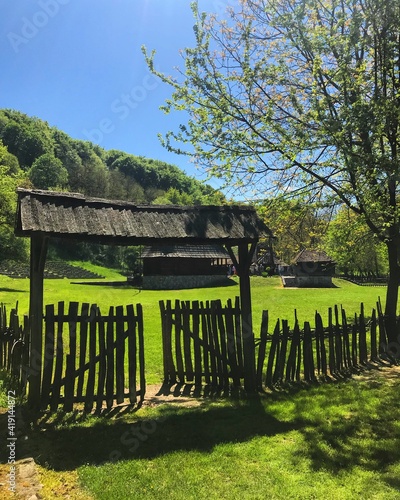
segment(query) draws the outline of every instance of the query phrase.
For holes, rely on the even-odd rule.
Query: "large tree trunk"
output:
[[[397,334],[396,322],[397,316],[398,292],[400,278],[400,268],[398,258],[399,249],[396,241],[389,241],[387,243],[389,262],[389,280],[387,289],[385,313],[385,325],[389,343],[398,343]],[[400,353],[400,344],[398,349],[393,349]]]

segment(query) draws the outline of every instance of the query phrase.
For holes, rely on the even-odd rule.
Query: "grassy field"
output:
[[[399,370],[372,371],[360,378],[316,386],[295,387],[278,393],[261,394],[251,398],[240,397],[225,399],[211,397],[159,405],[147,404],[135,412],[120,411],[108,416],[96,416],[60,412],[34,417],[24,410],[16,415],[25,437],[18,440],[19,454],[34,457],[44,487],[40,495],[46,500],[69,498],[73,500],[105,499],[109,500],[154,499],[340,499],[400,499],[400,404],[398,396],[400,385]],[[60,300],[97,303],[104,312],[111,305],[141,303],[144,309],[147,383],[160,384],[162,367],[160,321],[158,303],[160,299],[202,300],[234,298],[238,293],[238,285],[205,289],[172,291],[148,291],[110,286],[74,285],[67,279],[45,281],[45,303],[55,303]],[[338,279],[333,289],[283,289],[278,278],[251,278],[256,335],[263,309],[268,309],[272,319],[285,318],[292,320],[295,308],[300,320],[312,320],[316,309],[326,317],[327,307],[342,303],[350,317],[364,301],[367,313],[374,305],[379,295],[384,300],[385,288],[360,287]],[[18,301],[20,313],[27,312],[29,281],[2,277],[0,281],[0,301],[11,307]],[[90,266],[111,281],[124,279],[117,273]],[[4,407],[0,414],[0,433],[5,436],[7,416]],[[5,464],[0,470],[0,483],[7,469]],[[6,461],[5,450],[2,446],[0,459]],[[3,396],[0,406],[6,405]]]

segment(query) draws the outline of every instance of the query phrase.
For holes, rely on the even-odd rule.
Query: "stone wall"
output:
[[[226,276],[210,275],[199,275],[177,276],[166,276],[159,275],[155,276],[144,276],[142,287],[143,289],[166,290],[176,289],[199,288],[210,286],[222,286],[226,284],[228,279]]]
[[[319,287],[324,288],[328,288],[333,286],[332,280],[332,276],[282,276],[281,278],[284,287],[302,287],[317,288]]]

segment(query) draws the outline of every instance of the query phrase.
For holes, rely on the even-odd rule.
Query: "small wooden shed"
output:
[[[49,238],[68,239],[115,245],[186,245],[217,244],[225,246],[239,275],[245,378],[245,390],[254,391],[256,386],[254,334],[252,326],[252,320],[249,269],[259,239],[272,237],[271,231],[258,216],[254,208],[248,205],[204,206],[141,205],[130,202],[92,198],[76,193],[18,189],[18,201],[15,234],[30,237],[30,324],[31,332],[30,359],[32,364],[29,379],[29,401],[31,405],[39,405],[43,350],[43,276]],[[233,247],[238,247],[237,256],[233,251]]]
[[[285,287],[333,287],[332,278],[335,273],[335,263],[324,251],[318,250],[311,250],[303,249],[296,257],[293,263],[289,268],[288,275],[282,276],[282,280]]]
[[[206,245],[161,245],[146,247],[142,250],[143,272],[143,288],[150,289],[168,289],[191,288],[216,285],[227,280],[228,264],[232,262],[229,253],[222,245]]]

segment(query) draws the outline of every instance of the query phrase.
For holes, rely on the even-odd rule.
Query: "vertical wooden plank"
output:
[[[115,324],[114,307],[110,306],[107,318],[106,345],[106,400],[107,408],[109,409],[112,407],[114,398],[114,366],[115,368],[114,359],[114,326]]]
[[[280,329],[278,329],[277,340],[276,349],[275,360],[275,364],[272,379],[272,383],[275,387],[277,385],[279,378],[280,370],[281,350],[281,345],[282,339],[280,333]]]
[[[87,337],[88,325],[90,320],[89,311],[89,303],[83,303],[81,307],[81,313],[79,335],[79,361],[78,370],[77,397],[78,401],[82,399],[85,376],[85,372],[87,344]]]
[[[106,365],[106,352],[105,329],[105,324],[106,318],[102,317],[98,317],[98,355],[99,359],[98,380],[97,386],[96,405],[97,410],[101,410],[105,396]]]
[[[296,315],[295,320],[295,327],[293,333],[293,335],[295,338],[297,350],[296,368],[295,375],[295,380],[300,383],[301,377],[302,353],[301,342],[300,330],[298,321]],[[296,327],[297,324],[297,329]]]
[[[73,410],[75,378],[76,354],[76,343],[78,315],[78,310],[79,304],[76,302],[70,302],[68,314],[69,334],[69,353],[66,358],[65,385],[64,411],[68,412]]]
[[[346,314],[344,309],[342,308],[341,312],[342,314],[342,321],[343,337],[344,351],[344,355],[345,365],[346,369],[350,369],[352,365],[352,360],[350,350],[349,329],[347,322]]]
[[[263,369],[265,361],[266,354],[266,350],[268,335],[268,311],[263,309],[262,314],[262,318],[260,330],[260,342],[258,351],[257,364],[257,373],[256,377],[257,381],[257,388],[262,390],[262,377]]]
[[[377,361],[378,359],[377,335],[377,323],[376,312],[375,307],[372,311],[371,322],[370,331],[371,353],[371,360],[373,361]]]
[[[41,409],[46,409],[50,402],[50,398],[51,384],[53,372],[54,358],[55,334],[55,318],[54,305],[47,305],[45,309],[45,353],[42,384],[41,395]]]
[[[309,322],[304,322],[304,351],[303,355],[304,363],[304,377],[307,382],[312,382],[316,380],[315,373],[315,366],[313,353],[312,338],[312,333],[311,328]]]
[[[221,356],[217,317],[218,313],[216,301],[211,301],[211,307],[210,312],[211,322],[210,339],[212,336],[213,350],[213,356],[215,360],[216,371],[216,375],[218,378],[218,387],[224,387],[224,382],[223,365]]]
[[[234,316],[235,335],[236,341],[236,348],[238,364],[239,374],[240,378],[244,378],[244,366],[243,353],[242,332],[242,328],[241,324],[242,318],[240,306],[240,301],[239,297],[235,297]]]
[[[379,324],[379,344],[378,348],[379,356],[381,356],[385,354],[386,353],[388,341],[386,333],[384,314],[382,308],[380,297],[377,302],[378,326]]]
[[[228,358],[227,341],[225,324],[224,319],[224,314],[222,306],[221,300],[216,300],[214,304],[217,320],[217,330],[219,334],[220,350],[221,361],[222,369],[222,384],[224,388],[229,388],[229,365]]]
[[[137,369],[137,349],[136,328],[137,318],[136,318],[133,305],[129,304],[126,309],[127,315],[128,348],[128,377],[129,399],[131,404],[135,404],[137,401],[136,377]]]
[[[176,380],[175,368],[173,366],[172,343],[172,321],[171,313],[172,308],[170,299],[165,304],[163,300],[159,300],[159,304],[161,319],[162,342],[163,358],[164,379],[164,383],[170,383],[172,378],[175,382]]]
[[[284,372],[286,364],[287,349],[289,337],[289,328],[287,320],[282,320],[282,332],[281,347],[279,355],[279,369],[277,373],[276,379],[277,383],[283,383]]]
[[[193,301],[192,305],[193,325],[193,333],[194,355],[194,376],[195,386],[201,386],[202,382],[202,372],[203,374],[202,365],[202,361],[200,339],[200,318],[199,301]]]
[[[352,326],[352,362],[354,367],[358,366],[358,334],[359,330],[358,325],[358,318],[357,314],[355,314],[354,319],[354,323]]]
[[[22,380],[22,395],[26,395],[26,390],[29,371],[29,353],[30,335],[29,316],[24,314],[23,338],[24,346],[24,350],[22,360],[23,371]],[[54,322],[53,324],[53,330],[54,328]],[[54,336],[54,331],[53,334]],[[54,346],[53,349],[54,351]]]
[[[176,366],[177,376],[180,383],[185,383],[184,370],[182,348],[182,319],[180,301],[176,299],[175,304],[174,312],[175,320],[175,352]]]
[[[296,366],[297,340],[297,336],[294,330],[298,329],[298,323],[296,320],[295,323],[294,328],[291,335],[291,341],[290,346],[289,353],[286,365],[286,369],[285,382],[288,383],[294,381]]]
[[[124,392],[125,382],[124,369],[125,347],[124,317],[123,306],[116,306],[116,356],[115,360],[116,374],[116,398],[117,404],[123,403],[124,399]]]
[[[316,339],[315,346],[316,355],[317,367],[316,365],[318,375],[321,375],[321,370],[322,366],[321,359],[321,355],[320,334],[320,327],[318,323],[318,317],[319,315],[317,311],[315,313],[315,341]]]
[[[202,337],[202,344],[203,360],[205,383],[207,384],[211,384],[210,369],[210,364],[211,360],[210,351],[209,341],[208,324],[208,317],[206,313],[204,302],[200,302],[199,306],[200,306],[201,331]]]
[[[334,327],[334,336],[335,354],[337,369],[339,372],[343,372],[344,368],[343,359],[343,345],[342,332],[340,324],[339,317],[338,307],[336,304],[334,307],[335,324]]]
[[[225,317],[227,348],[228,358],[231,370],[231,371],[234,386],[240,386],[240,372],[237,355],[236,344],[235,330],[234,321],[234,310],[231,299],[228,299],[227,304],[224,311]],[[260,375],[260,384],[262,384],[262,372]]]
[[[334,377],[337,371],[335,355],[334,336],[333,322],[332,315],[332,308],[328,308],[328,338],[329,360],[329,366],[330,374]]]
[[[31,237],[30,254],[30,285],[29,322],[31,330],[30,347],[30,365],[29,382],[28,405],[37,410],[40,406],[40,395],[42,375],[43,341],[43,293],[44,269],[47,251],[47,247],[48,239],[40,233],[32,233]]]
[[[265,378],[265,385],[270,388],[274,387],[273,386],[273,371],[275,363],[275,357],[279,341],[280,321],[278,318],[271,340],[271,345],[268,357],[268,361],[267,366]]]
[[[90,412],[93,407],[94,394],[95,382],[96,360],[97,329],[97,324],[98,318],[100,314],[99,310],[96,304],[92,304],[90,309],[90,313],[91,321],[89,327],[89,364],[87,381],[86,388],[86,392],[84,396],[85,400],[85,404],[84,407],[86,412]]]
[[[206,313],[207,330],[208,337],[207,342],[208,340],[208,347],[210,363],[210,368],[211,382],[212,386],[217,387],[218,385],[218,369],[215,349],[214,340],[213,326],[211,306],[210,302],[206,301],[205,307]]]
[[[365,304],[361,303],[361,307],[359,321],[359,354],[360,364],[365,365],[367,362],[368,356],[367,349],[366,330],[366,326],[364,310],[364,305]]]
[[[140,402],[143,402],[145,395],[146,390],[145,369],[145,356],[144,331],[143,312],[141,304],[137,304],[137,317],[138,339],[139,361],[140,392]]]
[[[247,392],[252,393],[256,391],[256,377],[255,354],[255,347],[254,336],[252,320],[251,292],[249,271],[252,256],[254,255],[256,244],[252,243],[250,247],[246,241],[238,245],[239,262],[239,275],[240,297],[242,332],[243,355],[244,367],[244,387]]]
[[[177,374],[175,366],[173,357],[172,334],[172,323],[173,325],[172,317],[173,313],[171,300],[167,300],[165,305],[163,301],[160,301],[160,307],[162,322],[162,337],[163,347],[164,369],[164,382],[175,384],[176,382]]]
[[[12,379],[14,380],[18,388],[19,385],[20,373],[20,358],[21,352],[20,331],[19,318],[16,309],[12,309],[10,316],[10,327],[13,334],[13,341],[12,343],[10,360],[11,374]]]
[[[191,314],[191,310],[190,301],[181,302],[182,320],[183,348],[184,364],[184,370],[185,374],[186,382],[193,381],[194,377],[194,372],[192,358],[192,350],[191,346],[192,342],[191,336],[192,336],[190,321]]]
[[[54,410],[58,407],[60,397],[61,383],[62,374],[64,357],[63,338],[64,311],[64,302],[58,302],[57,321],[57,333],[55,366],[53,384],[52,394],[51,401],[51,409]]]

